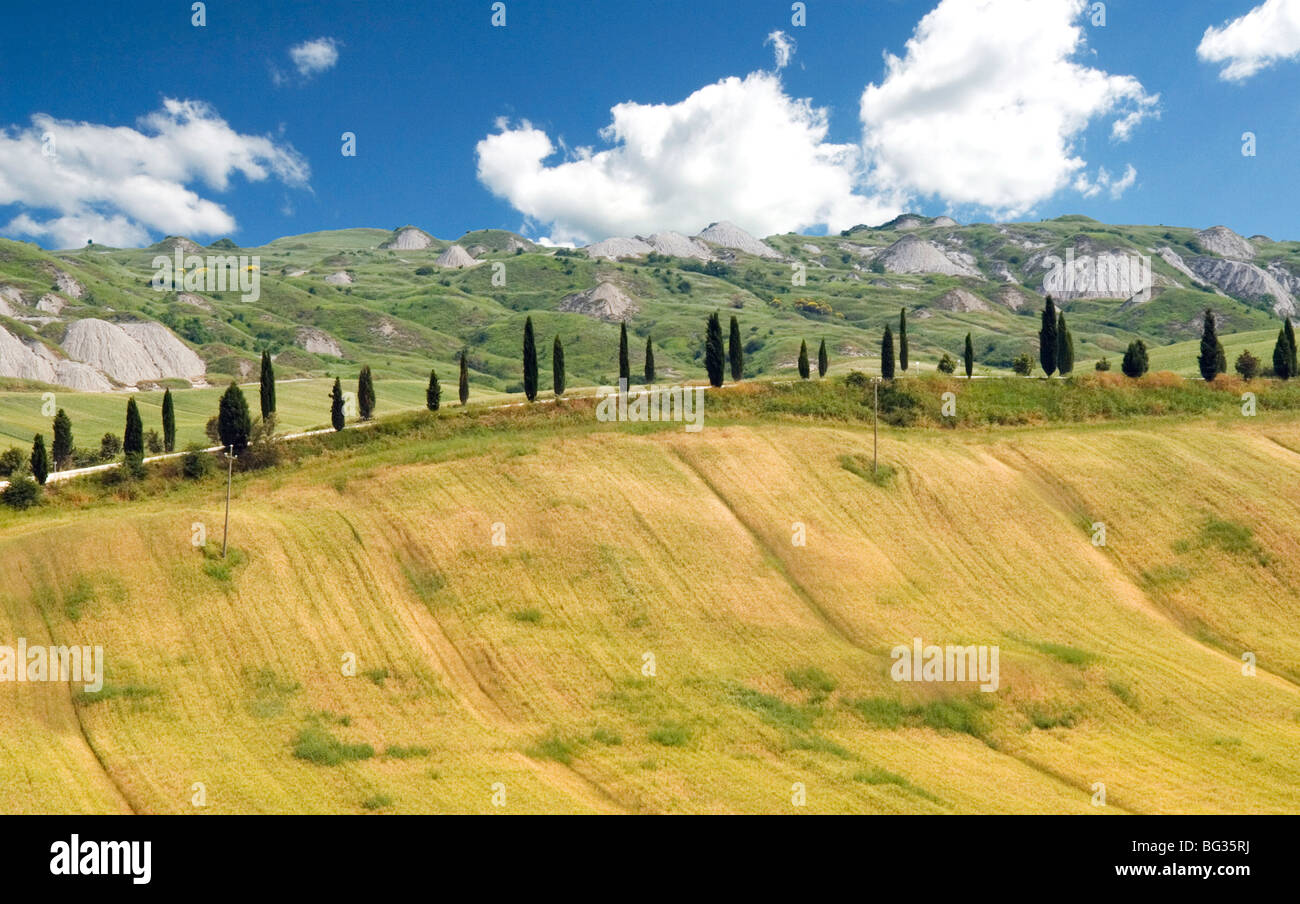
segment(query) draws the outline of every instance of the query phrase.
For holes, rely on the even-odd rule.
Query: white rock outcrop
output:
[[[302,327],[297,330],[295,343],[309,353],[339,358],[343,357],[343,352],[337,340],[322,330],[312,327]]]
[[[710,244],[763,258],[779,259],[782,255],[738,226],[728,221],[720,221],[710,225],[694,238]]]
[[[879,257],[886,272],[902,274],[934,274],[982,278],[980,271],[963,260],[957,260],[933,244],[915,235],[906,235],[887,248]]]
[[[634,300],[615,284],[608,282],[603,282],[592,289],[566,296],[560,301],[558,311],[579,313],[599,319],[614,322],[622,321],[638,311],[639,307]]]
[[[325,277],[324,282],[330,285],[351,285],[356,281],[349,271],[339,270]]]
[[[944,293],[932,302],[933,306],[941,310],[960,313],[988,312],[990,308],[987,302],[965,289],[955,288]]]
[[[1293,316],[1296,312],[1295,297],[1271,274],[1252,264],[1240,261],[1198,256],[1191,261],[1190,266],[1198,278],[1235,297],[1257,301],[1265,301],[1271,298],[1273,312],[1280,316]]]
[[[91,366],[59,357],[40,342],[32,341],[24,342],[0,326],[0,376],[37,381],[81,391],[94,392],[110,391],[113,387],[109,380]]]
[[[654,251],[662,255],[683,258],[690,258],[702,260],[710,260],[714,256],[708,246],[702,243],[677,232],[667,231],[657,233],[643,239]]]
[[[395,231],[392,237],[379,245],[379,250],[421,250],[430,248],[434,243],[434,239],[422,230],[412,226],[407,226]]]
[[[1227,227],[1215,226],[1209,229],[1198,232],[1197,239],[1202,248],[1209,253],[1233,260],[1250,261],[1256,256],[1256,250],[1250,242]]]
[[[89,365],[125,385],[167,378],[190,378],[205,375],[206,366],[202,359],[164,326],[154,322],[123,323],[119,324],[91,318],[75,321],[69,325],[62,344],[63,349],[71,358]]]
[[[472,267],[479,263],[465,249],[458,245],[452,245],[442,252],[435,261],[435,265],[444,268],[455,268]]]
[[[656,250],[651,244],[639,238],[613,237],[587,246],[582,250],[591,258],[598,259],[619,260],[648,255]]]

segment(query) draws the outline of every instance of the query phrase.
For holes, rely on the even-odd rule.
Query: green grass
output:
[[[368,744],[350,744],[342,742],[321,724],[310,724],[299,731],[293,743],[293,756],[320,766],[336,766],[348,762],[370,759],[374,756],[374,748]]]

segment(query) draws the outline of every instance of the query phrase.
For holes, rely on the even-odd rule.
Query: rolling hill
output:
[[[872,430],[860,417],[784,415],[747,408],[752,389],[719,393],[706,431],[689,435],[677,425],[598,425],[589,404],[410,415],[318,440],[291,466],[236,476],[229,561],[216,558],[224,483],[213,478],[96,495],[69,483],[45,509],[0,515],[0,633],[34,643],[102,644],[108,663],[105,689],[93,695],[64,684],[0,686],[0,783],[5,811],[188,812],[201,782],[208,812],[496,812],[563,812],[1056,813],[1293,812],[1300,807],[1300,496],[1300,430],[1288,411],[976,429],[884,430],[881,454],[891,476],[878,484],[861,476]],[[891,649],[919,637],[927,643],[997,645],[1002,652],[1000,688],[890,681]],[[208,550],[191,546],[195,522],[208,526]],[[1243,675],[1242,653],[1254,653],[1259,673]],[[1106,523],[1107,545],[1094,546],[1095,523]]]

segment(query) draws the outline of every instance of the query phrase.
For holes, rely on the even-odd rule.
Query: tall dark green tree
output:
[[[32,474],[39,485],[44,485],[47,481],[50,469],[50,463],[43,435],[35,434],[30,460]]]
[[[557,335],[554,340],[552,362],[553,388],[554,393],[557,398],[563,395],[566,387],[565,356],[560,337]]]
[[[722,330],[718,313],[714,312],[708,319],[706,331],[705,356],[705,364],[710,384],[715,387],[722,387],[724,379],[725,357],[723,345]]]
[[[535,401],[538,391],[539,369],[534,330],[530,315],[525,321],[523,344],[523,381],[525,396],[529,402]]]
[[[431,369],[428,385],[426,391],[426,406],[429,411],[438,411],[440,407],[441,397],[441,387],[435,370]]]
[[[889,325],[886,325],[881,345],[881,374],[884,379],[891,380],[895,378],[895,350],[893,333]]]
[[[810,378],[810,369],[806,341],[802,340],[798,358],[798,371],[801,379],[806,380]]]
[[[1298,356],[1297,341],[1293,325],[1289,317],[1284,317],[1284,330],[1288,343],[1290,351],[1290,372],[1292,376],[1300,376],[1300,356]]]
[[[137,404],[134,397],[128,400],[125,429],[123,440],[123,450],[126,455],[143,454],[144,450],[143,427]]]
[[[1149,367],[1148,355],[1145,343],[1139,339],[1131,342],[1126,351],[1122,363],[1122,370],[1125,375],[1135,379],[1144,375]]]
[[[331,400],[331,424],[334,430],[341,431],[345,428],[345,407],[344,396],[339,378],[336,377],[330,396]]]
[[[167,389],[164,395],[162,405],[162,419],[164,439],[164,452],[175,452],[176,429],[174,403],[170,389]]]
[[[267,420],[276,410],[276,389],[274,371],[269,351],[264,350],[261,359],[260,386],[260,408],[263,421]]]
[[[1058,338],[1057,340],[1058,324],[1057,312],[1052,298],[1049,294],[1046,299],[1039,332],[1040,348],[1040,364],[1049,378],[1057,371]]]
[[[1273,370],[1276,377],[1283,380],[1287,380],[1296,375],[1292,370],[1293,353],[1284,326],[1279,331],[1273,354]]]
[[[462,348],[459,364],[459,400],[462,407],[466,406],[469,396],[469,378],[467,362],[467,351]]]
[[[1212,382],[1220,374],[1226,372],[1226,354],[1221,342],[1217,336],[1216,320],[1213,310],[1207,308],[1204,314],[1203,328],[1198,359],[1198,365],[1203,379],[1207,382]]]
[[[654,383],[656,378],[656,368],[651,337],[647,335],[645,350],[644,377],[645,383],[649,385]]]
[[[626,322],[622,322],[620,328],[619,353],[619,375],[620,381],[625,381],[630,383],[630,362]]]
[[[220,399],[218,415],[218,432],[221,444],[232,448],[236,455],[241,454],[248,444],[252,429],[251,417],[245,396],[239,386],[232,382]]]
[[[973,375],[974,359],[974,352],[971,333],[966,334],[963,356],[963,361],[967,378],[971,379]]]
[[[53,424],[52,458],[55,469],[64,469],[71,461],[74,450],[74,445],[71,420],[61,407],[57,412]]]
[[[739,382],[743,379],[744,363],[744,352],[737,318],[733,314],[730,319],[728,342],[728,354],[731,374],[733,382]]]
[[[824,378],[828,370],[829,362],[825,339],[823,338],[820,343],[818,355],[818,368],[819,378]]]
[[[1057,332],[1057,369],[1061,376],[1065,377],[1072,373],[1074,365],[1074,347],[1073,338],[1066,323],[1064,311],[1058,313]]]
[[[362,420],[370,420],[373,416],[376,404],[376,397],[370,365],[363,365],[359,374],[357,396],[358,412]]]
[[[900,310],[899,351],[899,367],[905,374],[909,367],[909,348],[907,328],[906,308]]]

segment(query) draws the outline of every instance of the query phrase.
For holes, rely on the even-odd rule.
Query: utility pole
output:
[[[877,479],[878,455],[878,418],[879,408],[878,393],[880,378],[873,379],[874,403],[873,430],[873,479]]]
[[[228,478],[225,513],[225,522],[223,530],[223,535],[222,558],[226,558],[227,550],[231,488],[233,469],[233,446],[227,446],[228,473]]]

